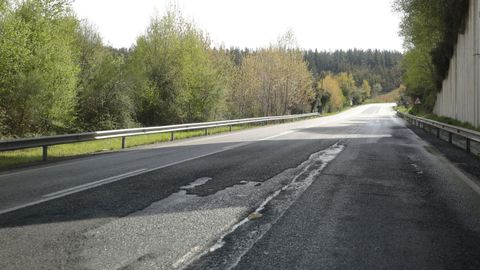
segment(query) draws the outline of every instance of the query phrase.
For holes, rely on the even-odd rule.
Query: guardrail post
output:
[[[440,138],[440,128],[437,127],[437,138]]]
[[[48,157],[48,146],[44,145],[46,146],[42,146],[42,159],[43,161],[47,161]]]
[[[453,141],[453,135],[450,131],[449,133],[449,143],[452,143]]]
[[[233,131],[232,130],[232,126],[230,124],[229,128],[229,132]]]
[[[126,145],[126,138],[124,135],[122,138],[122,143],[121,141],[122,147],[122,149],[125,149]]]
[[[205,128],[204,135],[207,136],[208,134],[208,128]]]
[[[171,137],[170,141],[174,141],[174,133],[172,130],[171,135]]]
[[[466,149],[467,153],[470,153],[471,151],[471,140],[468,138],[466,138]]]

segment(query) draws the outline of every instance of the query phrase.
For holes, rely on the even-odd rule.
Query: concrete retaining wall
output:
[[[436,114],[449,117],[468,122],[480,128],[480,68],[479,64],[480,56],[479,42],[480,34],[480,0],[471,0],[465,33],[459,35],[454,55],[451,60],[448,77],[443,81],[442,91],[438,94],[434,110]]]

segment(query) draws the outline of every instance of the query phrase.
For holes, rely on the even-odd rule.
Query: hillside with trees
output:
[[[364,80],[368,81],[371,85],[379,84],[384,92],[389,92],[398,87],[401,83],[402,72],[401,63],[403,56],[400,52],[392,51],[370,50],[362,50],[352,49],[354,50],[343,51],[341,50],[330,52],[321,51],[323,52],[309,50],[305,52],[305,60],[309,63],[309,67],[315,77],[321,76],[324,72],[328,71],[336,74],[344,72],[351,73],[357,84],[362,84]]]
[[[368,97],[398,87],[400,53],[375,51],[320,52],[302,51],[296,46],[294,35],[288,32],[268,47],[242,50],[235,49],[213,48],[207,33],[199,29],[178,10],[173,8],[163,15],[152,18],[148,27],[130,49],[116,49],[106,46],[93,25],[77,17],[68,0],[0,0],[0,138],[8,138],[60,134],[64,133],[193,122],[248,117],[290,114],[314,111],[333,112],[354,104],[360,104]]]
[[[404,58],[402,64],[405,71],[403,81],[407,88],[406,95],[414,99],[420,99],[421,103],[416,109],[428,112],[431,112],[434,106],[437,94],[441,89],[442,81],[446,78],[449,68],[450,60],[453,54],[458,34],[464,31],[466,14],[468,12],[469,0],[396,0],[394,4],[396,11],[402,15],[401,34],[404,38],[404,46],[407,50]]]

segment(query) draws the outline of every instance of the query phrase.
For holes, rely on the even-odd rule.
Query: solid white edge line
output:
[[[225,148],[202,155],[178,161],[170,163],[157,167],[149,169],[142,169],[119,175],[111,177],[101,180],[95,182],[89,183],[79,186],[74,187],[60,191],[48,194],[42,196],[44,199],[37,200],[29,203],[24,204],[14,207],[2,210],[0,210],[0,215],[45,202],[70,195],[79,192],[97,187],[106,184],[118,181],[130,177],[142,174],[172,166],[193,160],[205,157],[237,148],[243,146],[251,144],[256,142],[256,141],[252,141],[247,143],[242,143]],[[290,134],[296,132],[293,130],[289,130],[276,135],[257,140],[257,141],[262,141]]]
[[[46,195],[42,196],[44,199],[37,200],[29,203],[24,204],[14,207],[2,210],[0,210],[0,215],[14,211],[31,206],[32,206],[52,200],[63,197],[82,191],[90,189],[112,182],[121,180],[130,177],[142,174],[172,166],[185,162],[212,155],[218,153],[226,151],[231,149],[223,149],[206,154],[190,158],[174,162],[150,169],[145,169],[138,173],[134,175],[130,175],[117,180],[115,180],[108,182],[97,183],[97,185],[90,185],[80,189],[62,193],[61,190],[58,195],[46,194],[51,196],[49,197],[45,197]],[[78,188],[79,187],[74,187],[70,189]],[[105,181],[105,179],[99,181]]]
[[[445,166],[454,174],[476,193],[480,196],[480,186],[476,182],[472,180],[460,169],[456,166],[440,152],[433,145],[419,137],[416,133],[409,129],[411,133],[415,136],[417,140],[427,146],[434,151],[435,154],[433,154],[428,151],[424,149],[425,153],[429,154],[432,157],[436,159],[441,164]],[[405,121],[402,119],[394,116],[390,116],[395,121],[399,121],[406,127]]]
[[[74,160],[67,160],[63,163],[48,165],[35,168],[31,168],[21,169],[18,171],[0,173],[0,178],[34,171],[47,169],[59,167],[67,166],[82,162],[109,158],[112,157],[108,154],[125,152],[135,150],[140,150],[151,149],[155,144],[143,145],[135,147],[138,149],[132,148],[122,149],[109,152],[105,152],[106,156],[93,157],[80,157],[80,159]],[[154,149],[163,148],[168,148],[174,146],[188,145],[188,144],[221,138],[231,136],[238,131],[233,131],[226,134],[217,134],[206,136],[202,136],[199,138],[188,138],[172,142],[158,143],[159,147]],[[238,130],[241,131],[252,131],[252,129],[247,129],[245,130]],[[173,143],[167,145],[166,143]],[[257,128],[262,128],[261,126]]]
[[[51,193],[41,196],[44,197],[51,197],[59,195],[64,193],[68,193],[74,191],[80,191],[90,187],[91,186],[97,186],[100,184],[104,184],[113,182],[117,181],[133,176],[140,174],[147,170],[148,169],[142,168],[144,169],[141,169],[110,177],[100,180],[92,182],[66,189]]]
[[[276,135],[260,139],[257,141],[263,141],[275,138],[289,134],[293,133],[294,132],[296,131],[290,130],[290,131],[286,131]]]
[[[15,211],[24,208],[46,202],[52,200],[70,195],[78,192],[90,189],[106,184],[124,179],[130,177],[142,174],[161,169],[179,164],[200,158],[212,155],[233,149],[247,144],[237,144],[239,145],[231,147],[227,149],[222,149],[202,155],[178,161],[167,164],[157,167],[149,169],[143,169],[136,173],[132,172],[127,176],[117,179],[115,178],[119,176],[109,178],[94,182],[96,185],[87,184],[71,188],[70,189],[57,192],[55,192],[59,194],[50,193],[52,194],[43,195],[43,199],[38,200],[13,207],[2,210],[0,210],[0,215]],[[254,143],[256,141],[252,141],[252,142],[248,144]],[[110,179],[110,182],[105,180]],[[83,188],[78,188],[83,186]],[[45,197],[48,195],[50,197]]]
[[[104,159],[112,156],[100,156],[98,157],[88,157],[82,158],[75,160],[65,160],[65,162],[33,168],[19,169],[21,170],[10,172],[0,172],[0,178],[34,171],[58,167],[61,167],[83,162],[87,159],[90,161],[100,159]],[[336,117],[354,112],[359,109],[364,107],[369,106],[369,104],[365,104],[360,106],[352,108],[346,111],[340,113],[336,115],[325,116],[321,118],[315,119],[306,119],[300,120],[293,123],[297,123],[303,121],[311,121],[320,119],[325,122],[319,123],[322,125],[327,125],[344,119],[336,119],[332,121],[327,121],[332,117]],[[232,133],[215,135],[210,135],[207,137],[193,138],[188,141],[176,141],[174,145],[183,145],[188,143],[207,140],[211,139],[215,139],[221,137],[225,137],[233,135],[233,131]],[[124,152],[133,150],[137,150],[133,148],[109,152],[105,152],[104,154],[108,155],[108,154]],[[144,149],[144,147],[152,146],[156,144],[149,145],[138,146],[138,149]],[[246,131],[251,131],[256,129],[248,129],[244,130],[240,130],[239,132]],[[269,138],[259,139],[261,140],[267,140],[271,138]],[[166,147],[163,144],[162,147]]]

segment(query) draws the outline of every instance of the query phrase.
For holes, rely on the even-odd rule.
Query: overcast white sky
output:
[[[176,3],[181,9],[184,15],[195,23],[200,28],[208,32],[215,45],[219,45],[254,48],[267,46],[288,30],[294,31],[300,47],[307,49],[331,50],[352,48],[402,50],[402,39],[398,36],[399,26],[399,16],[392,12],[391,4],[392,0],[243,0],[179,0],[175,1],[167,0],[75,0],[73,7],[80,18],[85,18],[95,25],[107,44],[117,47],[130,47],[139,35],[143,34],[152,16],[156,14],[162,15],[171,3]]]

